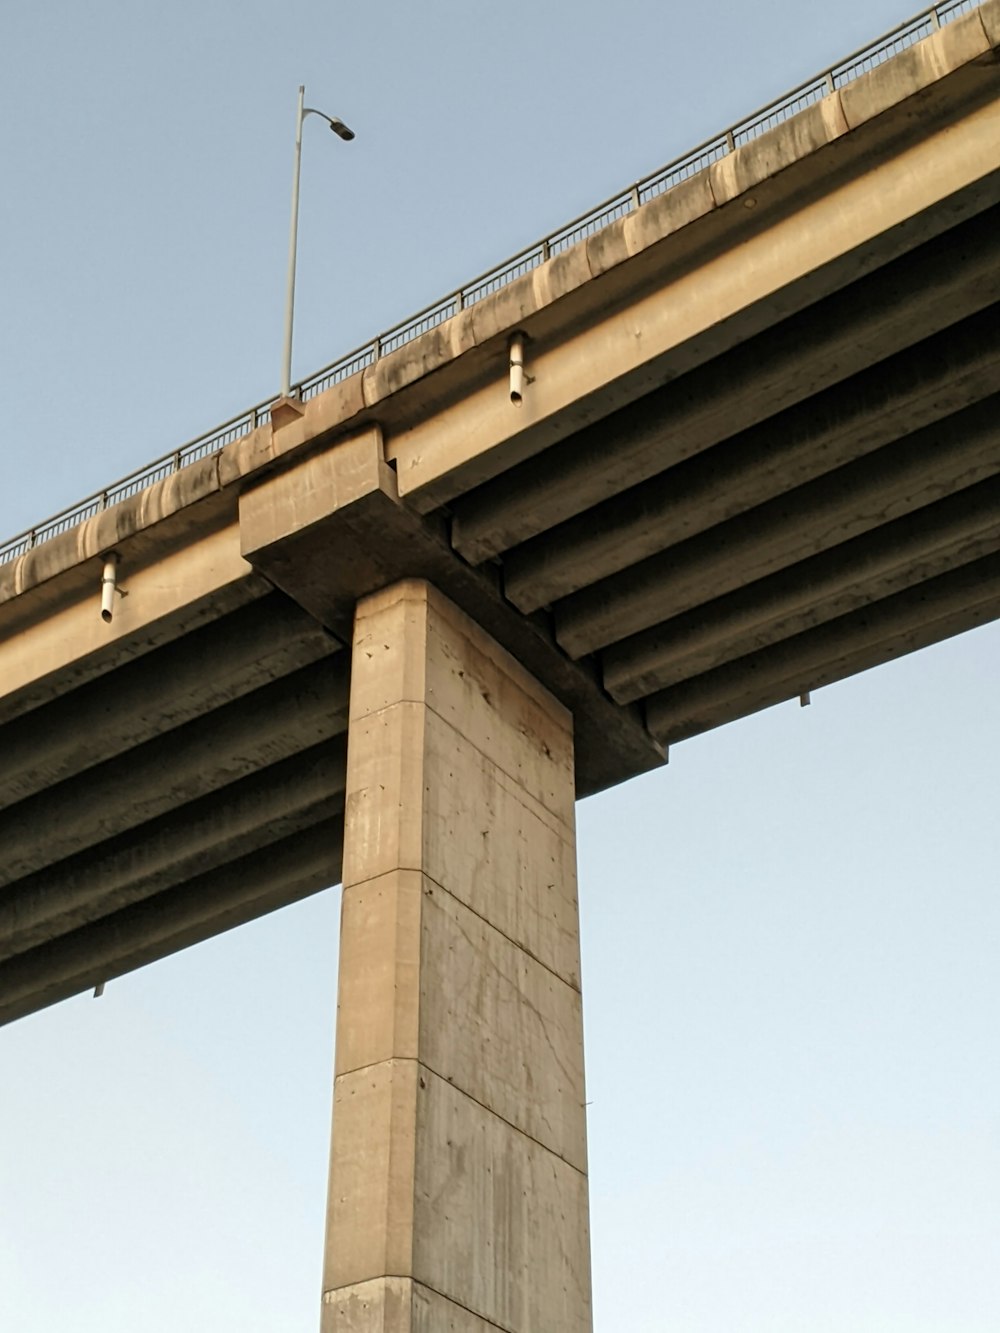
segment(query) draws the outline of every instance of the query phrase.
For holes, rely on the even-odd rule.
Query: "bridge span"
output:
[[[414,1320],[472,1311],[462,1329],[589,1328],[585,1149],[573,834],[573,800],[663,764],[671,745],[997,617],[1000,607],[1000,0],[988,0],[673,184],[395,348],[305,398],[277,402],[254,429],[19,553],[0,569],[0,1021],[9,1021],[343,879],[345,900],[326,1308],[331,1328],[369,1329],[362,1310],[409,1310]],[[534,1201],[502,1270],[483,1261],[502,1221]],[[118,587],[110,622],[101,617],[101,578],[112,555]],[[468,1185],[449,1185],[454,1142],[469,1156]],[[426,1200],[455,1189],[447,1226]]]

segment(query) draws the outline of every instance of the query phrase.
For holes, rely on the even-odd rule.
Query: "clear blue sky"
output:
[[[893,665],[676,748],[669,768],[579,807],[596,1327],[602,1333],[993,1333],[1000,1327],[1000,1065],[998,1054],[997,627],[991,627]],[[908,16],[897,0],[801,0],[536,4],[179,0],[171,4],[10,0],[0,14],[0,371],[4,392],[0,538],[22,529],[277,389],[295,89],[357,128],[357,142],[342,146],[315,121],[306,125],[295,371],[306,374]],[[111,984],[101,1002],[84,996],[0,1031],[0,1329],[14,1333],[282,1332],[317,1327],[328,1141],[339,897],[336,890]]]

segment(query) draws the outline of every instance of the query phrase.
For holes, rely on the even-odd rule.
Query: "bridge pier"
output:
[[[423,580],[404,580],[359,602],[353,644],[334,1105],[323,1293],[323,1333],[522,1333],[590,1331],[591,1315],[584,1079],[575,865],[573,736],[571,715],[484,631]]]

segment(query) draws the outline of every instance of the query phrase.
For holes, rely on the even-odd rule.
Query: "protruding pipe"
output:
[[[117,568],[119,556],[115,551],[105,554],[102,578],[101,599],[101,617],[106,624],[112,621],[114,596],[117,589]]]
[[[525,379],[524,370],[524,333],[518,332],[510,337],[509,348],[510,401],[517,407],[522,404]]]

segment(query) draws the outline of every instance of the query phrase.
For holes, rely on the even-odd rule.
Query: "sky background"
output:
[[[996,1333],[1000,1328],[1000,1100],[996,779],[998,626],[987,628],[815,694],[809,710],[788,704],[673,749],[670,767],[578,807],[591,1167],[595,1325],[599,1333]],[[310,119],[305,131],[294,376],[306,375],[909,16],[900,0],[793,0],[487,5],[480,0],[337,4],[308,0],[0,1],[0,381],[3,391],[0,539],[13,534],[277,391],[296,90],[358,131],[346,146]],[[285,1332],[318,1326],[340,897],[334,890],[108,985],[0,1031],[0,1329],[5,1333]]]

